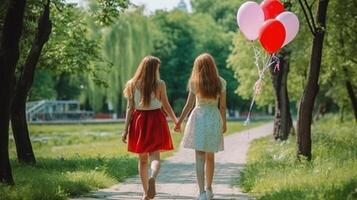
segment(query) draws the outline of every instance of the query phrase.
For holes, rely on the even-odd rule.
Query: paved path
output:
[[[242,193],[240,189],[231,185],[239,176],[239,172],[244,166],[246,159],[249,143],[253,140],[260,137],[268,135],[272,132],[273,124],[269,123],[261,126],[227,136],[224,141],[225,145],[225,151],[216,154],[216,168],[213,187],[215,195],[215,200],[225,200],[254,199],[246,194]],[[197,195],[197,190],[195,178],[194,155],[194,151],[180,148],[173,156],[167,159],[162,163],[162,167],[157,182],[157,194],[155,199],[166,200],[193,200]],[[117,200],[132,200],[141,199],[142,195],[139,177],[136,176],[124,182],[107,189],[102,189],[91,194],[87,197],[80,198],[82,200],[106,199]]]

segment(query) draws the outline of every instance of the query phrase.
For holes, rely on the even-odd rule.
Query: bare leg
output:
[[[205,156],[206,160],[205,170],[206,174],[206,181],[207,189],[211,190],[212,192],[212,184],[214,173],[214,153],[206,152]]]
[[[151,153],[150,152],[149,156],[151,164],[151,177],[152,177],[156,178],[159,172],[160,168],[160,152],[158,151],[156,151]]]
[[[146,153],[142,153],[144,154],[139,154],[139,161],[138,165],[139,173],[141,180],[144,193],[144,196],[147,196],[148,184],[148,154]]]
[[[204,175],[205,175],[204,169],[205,163],[205,152],[199,151],[196,150],[196,176],[200,194],[204,192],[204,187],[205,179]]]

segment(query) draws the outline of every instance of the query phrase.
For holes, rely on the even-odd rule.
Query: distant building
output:
[[[94,118],[94,112],[88,111],[80,110],[80,105],[79,101],[73,100],[42,100],[40,101],[32,101],[26,103],[26,113],[27,121],[31,122],[38,121],[54,121],[75,120],[86,120]]]
[[[188,12],[188,9],[187,5],[184,0],[180,0],[180,1],[176,7],[177,9],[185,12]]]

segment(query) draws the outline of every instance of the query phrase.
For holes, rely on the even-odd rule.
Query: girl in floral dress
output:
[[[199,191],[198,200],[209,200],[213,198],[212,185],[214,170],[214,153],[223,150],[223,133],[226,132],[226,81],[220,77],[214,60],[210,54],[205,53],[200,55],[195,59],[191,76],[188,83],[189,93],[188,99],[175,128],[176,131],[180,130],[181,124],[188,114],[192,110],[185,128],[183,140],[183,147],[195,150],[196,164],[196,174]],[[205,186],[205,178],[206,180],[206,189]]]

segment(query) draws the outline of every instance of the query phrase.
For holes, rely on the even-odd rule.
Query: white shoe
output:
[[[207,189],[205,193],[206,193],[206,196],[207,200],[212,200],[214,195],[212,191],[212,190]]]
[[[197,198],[197,200],[207,200],[206,193],[207,192],[202,192],[204,193],[199,194]]]

